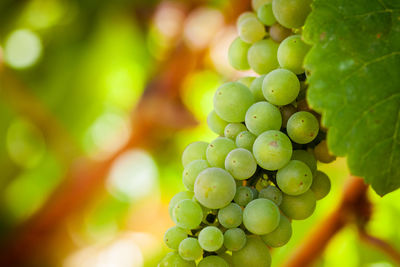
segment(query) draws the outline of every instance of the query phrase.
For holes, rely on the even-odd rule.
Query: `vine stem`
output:
[[[367,186],[361,178],[353,176],[351,176],[345,186],[341,201],[334,211],[319,223],[315,227],[308,235],[307,237],[297,248],[291,255],[287,262],[282,265],[285,267],[294,267],[303,266],[301,267],[311,266],[314,261],[320,256],[331,239],[338,232],[348,223],[354,219],[354,215],[361,211],[370,210],[361,208],[360,206],[371,205],[366,199]]]

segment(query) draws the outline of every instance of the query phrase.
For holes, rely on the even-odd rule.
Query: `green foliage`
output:
[[[347,156],[350,170],[353,175],[364,177],[379,195],[384,195],[400,187],[400,108],[400,19],[400,2],[392,0],[351,1],[337,0],[316,0],[313,5],[313,10],[306,23],[303,34],[306,41],[314,45],[307,56],[305,62],[305,66],[308,73],[309,90],[307,98],[312,108],[323,114],[323,124],[329,128],[328,137],[328,144],[331,151],[338,156]]]

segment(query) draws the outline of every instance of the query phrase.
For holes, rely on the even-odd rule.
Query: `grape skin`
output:
[[[223,137],[225,128],[228,124],[229,123],[223,120],[218,116],[214,110],[212,110],[209,114],[207,118],[207,123],[210,129],[215,133]]]
[[[302,195],[295,196],[291,196],[286,194],[283,194],[282,202],[280,208],[285,215],[290,218],[296,220],[303,220],[307,218],[312,215],[315,209],[316,205],[316,199],[314,194],[310,189]]]
[[[242,222],[243,213],[242,210],[238,204],[234,203],[230,203],[229,205],[223,208],[218,211],[218,219],[221,225],[225,227],[226,228],[235,228],[239,226]]]
[[[203,213],[201,208],[199,204],[192,200],[186,199],[177,203],[173,210],[173,215],[174,221],[177,225],[178,226],[185,229],[193,229],[197,228],[200,224],[202,220],[203,216]]]
[[[167,246],[172,249],[178,249],[179,245],[181,242],[181,241],[185,239],[188,235],[185,229],[181,228],[177,226],[173,226],[166,231],[164,235],[164,241]]]
[[[261,236],[262,239],[268,246],[276,248],[276,247],[280,247],[286,244],[290,239],[292,235],[292,227],[290,222],[287,217],[283,216],[280,217],[280,221],[278,226],[275,230],[268,234]]]
[[[242,180],[250,178],[255,172],[257,167],[257,164],[251,152],[242,148],[238,148],[231,151],[227,156],[225,160],[225,169],[232,174],[235,179]]]
[[[279,210],[275,203],[268,199],[261,198],[251,201],[245,208],[243,214],[243,224],[245,225],[246,229],[255,234],[259,235],[263,235],[272,232],[278,226],[279,222],[280,215]]]
[[[248,62],[251,68],[257,73],[262,75],[268,73],[279,66],[277,59],[277,52],[279,45],[275,42],[270,39],[265,39],[255,43],[249,48],[248,53]]]
[[[222,247],[224,238],[222,233],[217,227],[213,226],[207,226],[200,231],[198,238],[200,245],[204,250],[209,251],[211,252],[216,251]]]
[[[281,169],[279,169],[276,176],[276,180],[279,187],[285,194],[292,195],[299,195],[305,193],[310,187],[312,183],[312,174],[310,168],[304,163],[300,161],[296,160],[292,160]]]
[[[201,159],[205,160],[206,158],[206,154],[205,154],[208,144],[208,143],[200,141],[196,142],[194,142],[188,145],[184,150],[182,154],[182,163],[184,167],[191,162],[195,160]]]
[[[247,110],[245,120],[246,125],[249,131],[255,135],[259,135],[264,132],[268,130],[280,130],[282,123],[282,119],[281,114],[278,108],[271,104],[265,101],[261,101],[254,104]]]
[[[232,259],[234,267],[252,266],[263,267],[269,267],[271,264],[271,258],[270,253],[267,247],[264,243],[259,237],[255,236],[248,236],[246,244],[241,250],[232,252]]]
[[[198,267],[229,267],[229,264],[221,257],[213,255],[203,258],[200,262],[199,261]]]

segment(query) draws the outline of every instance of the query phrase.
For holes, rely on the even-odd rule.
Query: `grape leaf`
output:
[[[307,98],[312,108],[322,114],[322,124],[329,128],[328,135],[328,148],[337,156],[347,156],[348,165],[352,174],[363,177],[373,188],[378,194],[382,196],[400,187],[400,0],[316,0],[313,4],[313,10],[307,20],[303,34],[305,41],[313,45],[305,60],[305,65],[308,75],[309,88]]]

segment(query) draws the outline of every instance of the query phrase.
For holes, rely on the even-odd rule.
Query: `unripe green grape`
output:
[[[232,255],[226,252],[222,253],[218,253],[218,256],[224,259],[228,264],[228,266],[233,266]],[[209,267],[213,267],[215,266],[211,266]]]
[[[218,137],[212,141],[208,146],[207,150],[206,151],[206,156],[208,163],[209,161],[210,166],[224,168],[225,163],[225,159],[229,152],[236,148],[235,144],[231,139],[224,137]]]
[[[199,204],[192,200],[186,199],[177,203],[173,210],[173,215],[174,221],[177,225],[178,226],[185,229],[194,229],[198,227],[202,221],[203,215],[202,209]]]
[[[218,168],[208,168],[200,173],[197,178],[195,182],[194,189],[195,195],[198,201],[204,206],[211,209],[219,209],[224,207],[228,205],[233,199],[235,195],[236,191],[236,184],[233,177],[226,171],[222,169]]]
[[[258,164],[263,168],[267,170],[277,170],[281,168],[288,163],[292,155],[292,145],[288,137],[283,133],[279,131],[274,130],[270,130],[265,132],[258,136],[254,143],[253,148],[253,154]]]
[[[271,104],[265,101],[261,101],[254,104],[250,107],[246,113],[245,122],[247,127],[250,132],[256,135],[259,135],[264,132],[268,130],[280,130],[282,122],[281,114],[278,108]]]
[[[256,136],[248,131],[244,131],[240,133],[239,133],[236,138],[236,142],[235,142],[237,147],[246,149],[250,151],[252,151],[252,149]]]
[[[319,129],[319,125],[318,121],[312,113],[304,111],[300,111],[292,115],[289,119],[287,125],[287,132],[290,138],[295,142],[299,144],[305,144],[310,142],[315,139],[318,133]]]
[[[201,159],[205,160],[206,158],[206,151],[208,144],[207,142],[198,141],[196,142],[190,143],[184,150],[182,154],[182,163],[184,167],[191,162],[195,160]]]
[[[178,251],[180,256],[185,260],[189,261],[193,261],[201,258],[203,253],[203,250],[199,244],[198,240],[195,238],[190,237],[185,239],[180,243]]]
[[[195,160],[190,163],[184,168],[183,175],[183,183],[186,188],[190,191],[194,191],[194,184],[197,177],[199,173],[209,167],[208,161],[204,160]]]
[[[228,122],[227,122],[223,120],[218,116],[214,110],[210,112],[207,118],[207,123],[210,129],[215,133],[221,136],[225,135],[224,134],[224,130]]]
[[[167,246],[172,249],[178,249],[179,245],[181,242],[183,240],[188,237],[188,235],[187,230],[184,229],[177,226],[173,226],[166,231],[164,235],[164,241]]]
[[[233,251],[237,251],[241,249],[245,246],[246,242],[246,235],[244,231],[242,229],[238,228],[231,228],[233,229],[228,229],[224,234],[224,245],[228,250]]]
[[[274,202],[275,204],[279,206],[281,204],[282,200],[282,193],[276,186],[270,185],[269,186],[260,190],[259,193],[258,198],[263,198],[268,199]]]
[[[254,199],[253,193],[251,189],[252,188],[250,188],[246,186],[241,186],[237,188],[236,193],[234,197],[234,202],[238,204],[239,205],[244,207]]]
[[[276,180],[279,187],[283,193],[294,196],[303,194],[309,189],[312,183],[312,174],[310,168],[304,163],[298,160],[292,160],[287,164],[283,168],[279,169],[276,175]]]
[[[255,102],[264,101],[265,101],[265,99],[262,90],[262,86],[263,80],[265,77],[265,75],[262,75],[254,79],[249,88],[253,95],[255,100]]]
[[[280,107],[280,108],[282,119],[282,127],[285,128],[287,127],[287,123],[289,119],[293,114],[297,112],[296,108],[291,104],[283,106]]]
[[[207,226],[200,231],[198,238],[200,245],[204,250],[209,251],[211,252],[216,251],[222,247],[224,238],[222,233],[221,230],[214,226]]]
[[[252,8],[255,11],[259,11],[257,10],[263,6],[263,5],[272,3],[272,0],[252,0],[251,2]]]
[[[276,19],[273,13],[272,9],[272,5],[270,2],[269,4],[265,4],[258,9],[257,12],[258,19],[265,25],[269,26],[273,25],[276,21]]]
[[[233,266],[236,267],[252,266],[257,267],[271,267],[271,258],[270,253],[267,247],[263,241],[259,237],[255,236],[248,236],[246,244],[241,250],[232,252],[232,256]]]
[[[247,58],[247,54],[251,44],[249,44],[240,39],[240,37],[237,37],[231,44],[228,51],[228,58],[230,65],[234,68],[238,70],[246,70],[250,68]]]
[[[230,203],[229,205],[223,208],[218,211],[218,219],[221,225],[226,228],[234,228],[239,226],[242,222],[243,213],[241,208],[238,204],[234,203]]]
[[[313,182],[310,188],[314,193],[317,201],[318,200],[323,199],[330,191],[331,187],[331,183],[329,178],[325,173],[317,170],[313,178]]]
[[[237,80],[237,82],[241,83],[247,87],[249,88],[251,84],[255,79],[257,77],[251,76],[244,76],[246,77],[242,77]],[[247,59],[247,54],[246,57]]]
[[[263,81],[262,90],[265,98],[272,104],[281,106],[289,104],[295,100],[299,93],[300,89],[300,83],[296,75],[292,72],[288,70],[284,69],[276,69],[267,74]]]
[[[252,45],[248,51],[248,62],[250,66],[256,73],[261,74],[266,74],[275,69],[279,66],[277,59],[277,52],[279,45],[270,39],[266,39],[257,42]]]
[[[304,194],[296,196],[292,196],[285,194],[283,194],[282,202],[280,206],[281,211],[288,217],[295,220],[302,220],[307,218],[312,215],[315,209],[316,205],[316,201],[315,194],[311,190],[307,190]]]
[[[259,194],[258,190],[254,187],[250,187],[251,191],[252,189],[253,195],[253,199],[257,199]]]
[[[211,255],[204,258],[199,262],[198,267],[229,267],[229,265],[222,257],[214,255]]]
[[[238,32],[241,39],[245,42],[250,43],[254,43],[263,39],[266,34],[265,28],[263,24],[256,18],[255,18],[250,17],[245,19],[239,24],[238,28]]]
[[[224,120],[230,122],[243,122],[245,118],[246,111],[254,102],[254,98],[251,92],[247,87],[240,83],[236,82],[228,82],[219,87],[216,91],[213,100],[215,112]]]
[[[309,50],[310,46],[303,42],[300,35],[294,35],[285,39],[280,45],[278,49],[278,53],[277,55],[279,63],[281,67],[289,70],[296,74],[300,74],[304,72],[303,64],[305,56]]]
[[[322,140],[314,149],[314,154],[317,160],[324,163],[329,163],[335,160],[336,158],[335,156],[331,154],[328,148],[326,140]]]
[[[187,261],[181,258],[181,256],[175,251],[168,253],[161,261],[158,266],[159,267],[196,267],[196,263],[193,261]]]
[[[280,217],[279,209],[275,203],[268,199],[261,198],[251,201],[245,208],[243,212],[243,223],[247,230],[254,234],[263,235],[272,232],[278,226]]]
[[[183,191],[176,194],[171,198],[168,209],[169,211],[170,216],[173,220],[173,210],[177,203],[181,201],[181,200],[188,199],[192,199],[194,195],[194,193],[189,191]]]
[[[225,128],[224,133],[225,137],[229,138],[233,140],[235,140],[237,135],[241,132],[244,131],[248,130],[247,129],[245,125],[241,123],[229,123]]]
[[[257,18],[257,16],[254,12],[248,11],[247,12],[243,12],[238,18],[236,22],[236,28],[239,28],[239,26],[245,19],[250,18]]]
[[[242,148],[238,148],[231,151],[227,156],[225,160],[225,169],[232,174],[235,179],[242,180],[250,178],[255,172],[257,168],[257,164],[251,152]]]
[[[305,150],[294,150],[292,154],[292,160],[298,160],[304,162],[310,169],[313,174],[317,169],[317,161],[314,155],[311,153]]]
[[[284,27],[278,23],[276,23],[269,28],[269,34],[271,39],[276,42],[279,43],[281,42],[289,36],[292,35],[292,31],[289,29]]]
[[[278,22],[285,27],[290,28],[299,28],[303,26],[306,19],[308,15],[311,11],[311,6],[312,0],[273,0],[272,2],[273,12]]]
[[[277,228],[272,232],[268,234],[264,235],[261,236],[262,240],[269,246],[274,248],[283,246],[288,243],[292,235],[292,228],[291,223],[286,216],[281,215],[279,224]]]

